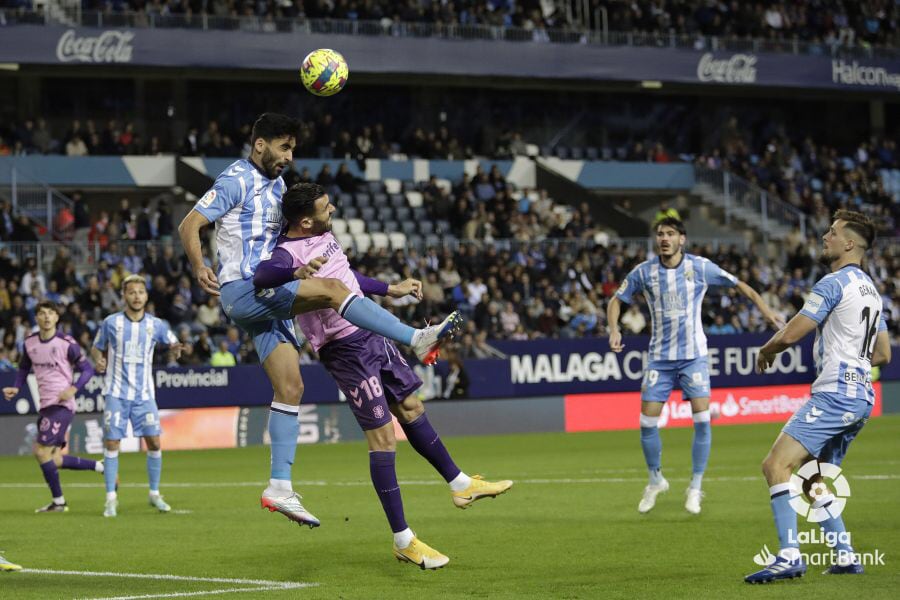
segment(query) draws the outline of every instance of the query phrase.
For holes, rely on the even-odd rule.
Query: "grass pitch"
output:
[[[404,442],[398,450],[398,468],[408,521],[421,538],[452,558],[447,568],[431,573],[394,560],[387,522],[369,480],[366,447],[360,443],[299,447],[294,472],[296,488],[323,526],[310,531],[258,507],[268,468],[268,448],[164,453],[162,490],[174,513],[158,514],[147,505],[144,455],[122,455],[119,518],[103,519],[103,485],[98,473],[63,471],[62,480],[71,511],[65,514],[33,514],[34,509],[50,500],[38,468],[32,457],[0,457],[0,551],[30,571],[0,574],[0,599],[218,596],[267,599],[370,598],[775,598],[791,593],[810,598],[855,596],[896,598],[900,580],[900,417],[873,418],[853,445],[843,468],[853,491],[844,515],[857,552],[883,552],[886,566],[869,566],[864,576],[825,577],[819,574],[823,567],[811,567],[805,578],[763,586],[744,585],[742,576],[758,568],[751,559],[765,545],[777,552],[777,541],[760,464],[780,425],[714,426],[712,455],[704,484],[706,495],[701,516],[690,516],[682,507],[690,470],[690,429],[663,430],[663,470],[673,487],[646,516],[635,510],[646,478],[637,432],[619,432],[455,438],[445,440],[458,464],[469,473],[517,480],[511,492],[496,499],[483,499],[465,511],[453,507],[444,481]],[[824,552],[825,546],[809,545],[803,552]]]

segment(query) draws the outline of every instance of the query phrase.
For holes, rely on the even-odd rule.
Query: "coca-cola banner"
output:
[[[100,66],[119,65],[296,71],[302,55],[317,47],[337,47],[349,61],[352,81],[353,73],[462,76],[467,77],[519,77],[531,79],[618,81],[653,81],[711,85],[823,88],[900,93],[900,60],[838,59],[827,56],[697,51],[661,48],[607,47],[584,44],[562,44],[425,38],[325,35],[320,34],[169,29],[129,29],[67,28],[55,26],[17,25],[0,28],[0,63],[92,65]]]

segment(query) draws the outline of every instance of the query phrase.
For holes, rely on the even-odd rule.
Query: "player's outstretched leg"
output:
[[[710,412],[709,408],[693,413],[694,433],[692,448],[692,478],[686,494],[685,508],[689,513],[696,514],[701,513],[702,487],[702,478],[707,466],[711,444],[711,435]],[[708,406],[708,398],[706,404]]]
[[[296,349],[289,344],[281,343],[263,357],[266,349],[257,348],[263,359],[263,365],[275,392],[270,408],[268,428],[270,439],[271,464],[269,484],[261,498],[261,507],[272,512],[278,512],[300,525],[307,525],[312,528],[320,525],[320,521],[301,504],[301,496],[292,490],[292,466],[294,462],[299,430],[299,403],[303,393],[303,385],[299,369],[299,359]]]
[[[745,581],[749,583],[768,583],[779,580],[801,577],[806,573],[807,567],[801,556],[797,539],[797,514],[790,504],[791,485],[789,481],[793,470],[805,461],[809,454],[801,444],[785,433],[781,433],[763,463],[763,471],[769,485],[770,501],[780,545],[780,550],[774,563],[759,571],[746,576]]]
[[[117,488],[119,461],[119,455],[118,442],[107,441],[107,447],[104,453],[104,478],[106,493],[103,517],[116,517],[118,504],[117,495]]]
[[[397,317],[368,298],[358,296],[351,292],[340,280],[311,278],[303,280],[299,286],[292,308],[292,314],[298,314],[324,308],[332,308],[348,321],[359,327],[373,332],[400,343],[411,346],[417,357],[425,364],[432,364],[436,361],[438,352],[441,346],[460,326],[462,319],[458,312],[453,312],[441,323],[421,329],[416,329],[400,321]]]
[[[669,490],[669,483],[661,474],[661,458],[662,444],[658,428],[659,416],[649,416],[642,413],[640,417],[641,444],[649,474],[649,481],[643,492],[638,508],[640,513],[646,513],[653,509],[658,495]]]
[[[65,455],[61,457],[61,463],[58,467],[62,469],[95,471],[100,473],[104,473],[104,463],[101,461],[96,461],[71,455]]]
[[[23,570],[22,569],[21,565],[15,564],[9,561],[0,554],[0,572],[10,572]]]
[[[452,500],[455,506],[465,509],[478,499],[497,496],[506,492],[512,487],[513,482],[509,480],[493,482],[483,480],[480,475],[468,476],[454,462],[439,436],[430,423],[420,401],[410,397],[397,407],[400,412],[398,419],[412,447],[435,468],[450,486]],[[404,417],[413,417],[409,422],[405,422]]]

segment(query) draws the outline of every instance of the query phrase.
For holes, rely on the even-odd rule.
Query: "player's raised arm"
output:
[[[785,327],[784,320],[778,315],[767,305],[758,292],[749,285],[741,280],[737,280],[736,289],[743,295],[752,301],[755,306],[760,310],[766,322],[773,328],[777,330]]]
[[[196,210],[191,210],[178,227],[179,235],[193,271],[203,289],[208,293],[216,296],[220,295],[218,280],[214,271],[204,264],[199,233],[201,229],[211,222],[202,214]]]

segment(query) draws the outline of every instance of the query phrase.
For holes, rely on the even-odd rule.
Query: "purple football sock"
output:
[[[54,462],[51,460],[40,464],[45,480],[49,487],[52,494],[53,498],[58,498],[64,495],[62,491],[57,467]]]
[[[395,452],[373,451],[369,453],[371,478],[383,507],[393,533],[401,532],[408,528],[404,513],[400,489],[397,480],[395,468]]]
[[[409,423],[400,423],[412,447],[434,467],[448,483],[458,476],[461,472],[452,459],[440,438],[429,422],[425,413]]]
[[[80,470],[95,470],[96,465],[96,461],[75,456],[67,455],[63,455],[61,468],[65,469]]]

